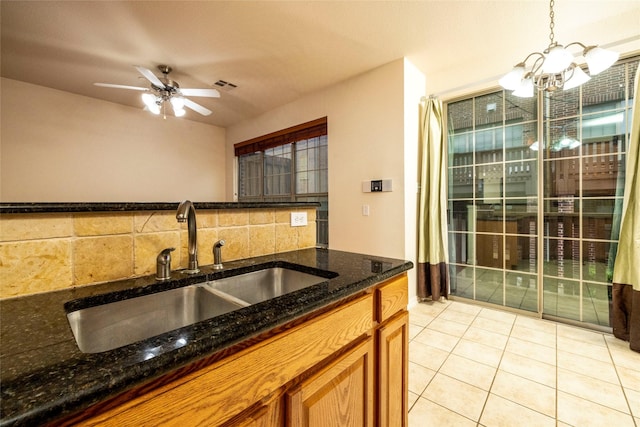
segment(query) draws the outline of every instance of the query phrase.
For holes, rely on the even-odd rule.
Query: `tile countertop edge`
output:
[[[63,202],[57,203],[53,202],[33,203],[6,203],[0,203],[0,214],[58,213],[101,212],[115,212],[161,210],[176,210],[180,202],[85,202]],[[252,209],[320,207],[320,202],[194,202],[195,208],[205,210]]]
[[[34,317],[47,320],[27,322],[26,332],[20,330],[21,318],[14,319],[13,325],[7,325],[8,320],[3,316],[2,368],[2,396],[0,426],[30,425],[51,422],[81,411],[99,402],[115,396],[203,358],[213,356],[227,348],[355,294],[412,268],[414,264],[409,261],[324,249],[306,249],[228,263],[227,273],[270,262],[279,261],[336,272],[339,276],[308,288],[225,315],[108,352],[93,354],[79,353],[60,304],[68,301],[111,292],[107,284],[95,285],[33,296],[12,298],[14,305],[38,312]],[[30,328],[41,323],[53,333],[52,343],[26,342],[27,351],[7,350],[4,345],[11,344],[11,337],[4,339],[5,333],[17,338],[34,336],[33,341],[38,341],[38,331]],[[182,347],[172,347],[147,361],[141,358],[150,346],[177,342],[183,335],[188,337],[187,344]],[[64,354],[58,362],[41,361],[42,366],[34,368],[30,362],[48,358],[57,351]],[[40,307],[30,301],[53,301],[56,310],[33,310]],[[120,286],[132,285],[144,290],[151,282],[121,281]],[[12,364],[11,357],[24,358]]]

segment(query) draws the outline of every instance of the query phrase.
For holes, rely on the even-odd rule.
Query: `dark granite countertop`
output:
[[[412,268],[413,263],[406,261],[325,249],[307,249],[225,263],[223,270],[214,270],[209,266],[201,267],[201,272],[194,276],[186,276],[174,271],[174,281],[157,282],[152,276],[74,288],[34,295],[0,300],[0,349],[1,413],[0,426],[36,425],[67,416],[203,358],[211,356],[241,342],[362,291],[382,281]],[[65,308],[70,310],[111,301],[117,295],[136,296],[224,277],[259,269],[264,264],[283,266],[294,264],[302,271],[322,270],[337,273],[336,277],[319,284],[136,343],[101,353],[83,354],[78,348],[67,320]]]
[[[148,202],[144,203],[132,202],[85,202],[71,203],[63,202],[57,203],[53,202],[33,203],[0,203],[0,214],[37,213],[58,213],[91,212],[134,211],[165,210],[176,210],[180,202],[171,203],[169,202]],[[195,209],[253,209],[276,208],[319,207],[321,203],[315,202],[194,202]]]

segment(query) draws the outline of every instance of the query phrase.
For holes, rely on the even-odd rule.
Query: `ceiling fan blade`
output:
[[[220,97],[220,92],[215,89],[204,89],[184,88],[179,88],[180,92],[185,96],[208,97],[213,97],[217,98]]]
[[[151,71],[143,67],[139,66],[135,66],[136,69],[148,80],[155,86],[160,88],[164,88],[165,86],[155,74]]]
[[[147,88],[139,87],[123,85],[116,84],[102,83],[94,83],[94,85],[102,87],[114,88],[125,89],[133,90],[146,91],[149,89]]]
[[[202,115],[207,116],[212,114],[212,111],[186,98],[184,98],[184,103],[185,107],[187,107],[197,112]]]

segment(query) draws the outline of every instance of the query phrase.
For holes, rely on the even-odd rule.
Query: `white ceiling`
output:
[[[223,93],[219,99],[191,98],[214,112],[206,118],[188,110],[186,118],[225,127],[253,117],[303,96],[399,58],[406,57],[426,75],[428,92],[440,92],[494,78],[524,58],[526,53],[545,48],[549,40],[549,7],[546,1],[233,1],[7,1],[1,2],[1,76],[122,104],[142,108],[139,92],[93,86],[94,81],[136,86],[147,85],[132,65],[140,65],[155,71],[158,64],[167,64],[175,68],[171,76],[182,87],[208,88],[220,79],[236,84],[237,88]],[[607,0],[593,1],[557,0],[555,8],[556,40],[565,44],[576,40],[591,44],[611,45],[621,53],[640,38],[640,1]]]

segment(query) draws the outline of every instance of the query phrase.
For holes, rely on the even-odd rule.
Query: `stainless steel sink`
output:
[[[225,296],[232,296],[237,300],[252,304],[262,302],[310,286],[327,281],[327,278],[294,270],[278,267],[273,267],[265,269],[230,277],[207,282],[206,285],[215,291],[218,295]]]
[[[69,312],[67,317],[80,351],[87,353],[97,353],[110,350],[150,338],[155,336],[289,293],[328,280],[324,277],[279,267],[274,267],[147,295],[90,307]],[[335,273],[326,272],[327,276],[334,277]]]
[[[249,304],[241,304],[215,295],[202,285],[193,285],[78,310],[66,314],[80,351],[87,353],[96,353],[110,350],[130,344],[239,309]]]

